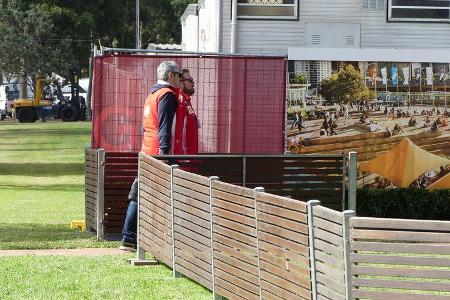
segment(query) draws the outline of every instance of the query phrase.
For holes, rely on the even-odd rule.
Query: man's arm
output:
[[[158,137],[160,150],[160,154],[168,154],[171,146],[171,133],[173,121],[174,116],[178,105],[177,100],[175,94],[171,93],[166,93],[161,99],[158,104]]]

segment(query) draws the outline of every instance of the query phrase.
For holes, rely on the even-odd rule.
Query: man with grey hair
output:
[[[141,151],[148,155],[164,155],[169,154],[171,148],[172,134],[172,126],[175,114],[178,104],[178,88],[180,84],[181,74],[178,64],[172,61],[164,61],[157,67],[157,82],[152,88],[144,106],[143,121],[144,134],[143,138]],[[136,178],[133,183],[128,198],[130,201],[127,211],[123,230],[122,232],[123,236],[120,248],[122,250],[130,251],[136,249],[137,231],[137,205],[138,183]]]

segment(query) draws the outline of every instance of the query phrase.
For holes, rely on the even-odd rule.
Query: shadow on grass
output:
[[[9,190],[14,191],[22,189],[38,191],[67,191],[69,192],[73,191],[77,192],[81,190],[84,190],[84,184],[72,184],[50,185],[32,185],[16,184],[18,185],[13,184],[9,184],[7,185],[0,185],[0,190],[4,191]]]
[[[60,224],[18,224],[0,223],[0,243],[5,242],[18,242],[27,241],[31,242],[36,241],[46,241],[69,240],[84,239],[88,237],[92,237],[92,234],[71,229],[68,225]]]
[[[61,147],[45,148],[41,147],[37,148],[28,148],[31,146],[23,147],[18,147],[12,148],[0,149],[3,152],[9,151],[16,152],[20,151],[23,152],[46,152],[51,153],[56,151],[71,150],[75,150],[80,151],[80,146],[78,145],[73,146],[75,147]]]
[[[16,137],[25,133],[27,138],[32,137],[41,137],[58,136],[62,136],[66,137],[69,136],[78,135],[85,136],[91,134],[91,129],[87,127],[85,128],[66,128],[60,129],[42,128],[36,127],[36,129],[24,128],[8,128],[4,130],[1,130],[2,134],[4,137],[8,136],[12,137]]]
[[[23,163],[0,163],[0,175],[10,175],[33,176],[39,176],[46,177],[50,176],[73,175],[84,175],[84,163]]]
[[[68,225],[62,224],[20,224],[0,223],[0,249],[8,250],[11,249],[43,249],[66,248],[100,247],[115,247],[119,244],[116,242],[99,242],[95,239],[94,235],[88,232],[82,232],[72,229]]]

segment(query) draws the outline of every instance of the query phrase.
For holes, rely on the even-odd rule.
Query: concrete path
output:
[[[130,252],[123,251],[116,248],[82,248],[80,249],[55,249],[33,250],[0,250],[0,257],[15,256],[23,256],[27,255],[36,256],[93,256],[116,255],[129,254]]]

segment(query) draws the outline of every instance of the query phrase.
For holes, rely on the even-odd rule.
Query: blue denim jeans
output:
[[[137,240],[137,213],[138,207],[137,203],[138,191],[138,179],[136,178],[132,184],[128,198],[130,201],[127,209],[126,214],[124,225],[122,232],[123,237],[121,238],[126,242],[136,244]]]

